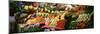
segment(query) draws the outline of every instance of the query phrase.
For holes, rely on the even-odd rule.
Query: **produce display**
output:
[[[27,32],[35,32],[50,31],[55,31],[62,30],[77,29],[82,29],[89,28],[93,28],[93,16],[94,18],[93,14],[94,16],[93,12],[93,8],[95,7],[86,5],[80,5],[68,4],[54,3],[40,2],[33,2],[19,1],[12,1],[14,2],[10,2],[10,16],[14,16],[15,21],[12,21],[14,22],[9,24],[11,25],[10,30],[11,32],[16,33],[17,32],[18,34],[18,32],[22,33]]]

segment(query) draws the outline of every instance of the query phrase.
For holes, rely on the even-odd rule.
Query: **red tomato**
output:
[[[64,29],[64,23],[65,25],[64,20],[59,20],[57,23],[57,27],[56,25],[57,29]]]

